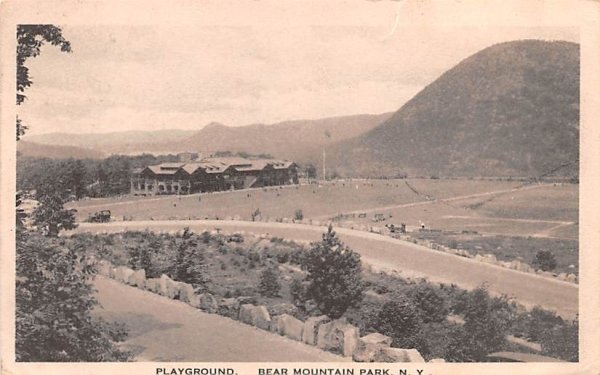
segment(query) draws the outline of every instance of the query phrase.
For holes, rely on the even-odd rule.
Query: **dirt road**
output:
[[[254,362],[343,362],[349,359],[258,329],[218,315],[204,313],[182,302],[173,300],[98,276],[94,283],[97,290],[96,296],[102,307],[95,310],[96,314],[110,321],[118,321],[126,324],[130,334],[123,347],[134,352],[136,361]]]
[[[416,277],[425,277],[434,282],[453,283],[469,290],[485,283],[491,292],[511,296],[527,307],[538,305],[556,312],[566,318],[573,318],[578,311],[578,285],[500,267],[445,253],[407,242],[376,234],[336,227],[340,239],[353,249],[361,254],[365,263],[399,271],[401,275]],[[257,222],[201,220],[197,221],[155,221],[115,222],[104,224],[91,224],[83,223],[73,232],[92,232],[96,233],[132,230],[176,231],[188,226],[193,231],[211,230],[217,228],[226,231],[243,231],[257,233],[267,233],[271,235],[294,240],[307,241],[319,240],[326,228],[307,225]]]

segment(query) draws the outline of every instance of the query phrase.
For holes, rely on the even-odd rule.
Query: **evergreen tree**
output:
[[[177,248],[175,270],[175,278],[179,281],[188,283],[198,290],[204,290],[208,281],[206,273],[205,255],[203,249],[199,247],[197,237],[186,227],[183,234],[182,239]]]
[[[333,318],[340,318],[349,307],[354,306],[362,300],[364,287],[361,276],[361,264],[360,255],[354,252],[343,244],[338,238],[330,225],[321,242],[313,243],[307,254],[303,265],[308,272],[306,279],[308,283],[307,296],[315,301],[321,312]]]

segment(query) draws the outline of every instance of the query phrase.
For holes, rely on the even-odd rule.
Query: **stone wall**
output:
[[[310,317],[304,322],[287,313],[294,310],[284,306],[270,309],[278,315],[271,316],[266,306],[253,304],[254,299],[250,297],[224,298],[219,300],[210,293],[198,294],[190,284],[176,281],[164,274],[159,278],[147,278],[143,270],[136,271],[124,266],[115,267],[103,260],[98,263],[98,274],[135,287],[173,299],[179,300],[207,313],[215,313],[273,333],[347,357],[351,357],[357,362],[425,362],[416,349],[390,348],[391,338],[375,333],[360,337],[358,328],[348,323],[343,319],[333,320],[326,316]]]

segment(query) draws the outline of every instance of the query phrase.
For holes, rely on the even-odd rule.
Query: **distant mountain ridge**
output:
[[[487,48],[465,59],[422,90],[381,125],[357,137],[334,145],[329,151],[328,164],[340,174],[355,176],[393,175],[405,172],[410,175],[439,176],[539,176],[552,171],[556,175],[574,176],[578,174],[579,140],[579,45],[574,43],[526,40],[498,44]]]
[[[166,129],[165,130],[145,131],[127,131],[104,133],[50,133],[37,135],[27,136],[24,139],[29,142],[40,144],[62,146],[73,146],[97,150],[104,153],[126,153],[131,149],[136,149],[141,145],[168,142],[178,142],[190,136],[197,131],[192,130]]]
[[[29,136],[25,140],[39,144],[63,146],[70,145],[104,153],[119,153],[126,154],[148,152],[157,154],[193,151],[209,154],[218,151],[245,152],[253,154],[270,154],[275,157],[303,161],[313,158],[315,153],[319,154],[322,146],[354,137],[372,129],[390,117],[392,113],[355,115],[310,120],[295,120],[266,125],[260,124],[232,127],[213,122],[196,131],[192,130],[175,130],[118,132],[105,134],[77,134],[57,133]]]

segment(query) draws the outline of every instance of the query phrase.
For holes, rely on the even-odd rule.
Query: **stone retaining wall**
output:
[[[310,345],[348,357],[359,362],[425,362],[416,349],[410,349],[390,348],[391,338],[377,333],[359,337],[359,329],[348,323],[343,319],[333,320],[326,316],[310,317],[304,322],[284,312],[278,315],[271,316],[266,306],[252,304],[253,297],[224,298],[219,300],[210,293],[198,294],[190,284],[176,281],[164,274],[159,278],[147,278],[143,270],[135,271],[127,267],[121,266],[115,267],[107,261],[100,260],[97,267],[99,275],[114,279],[120,282],[170,298],[179,300],[208,313],[215,313],[267,331],[275,333],[296,341]],[[278,308],[280,312],[288,309]]]

